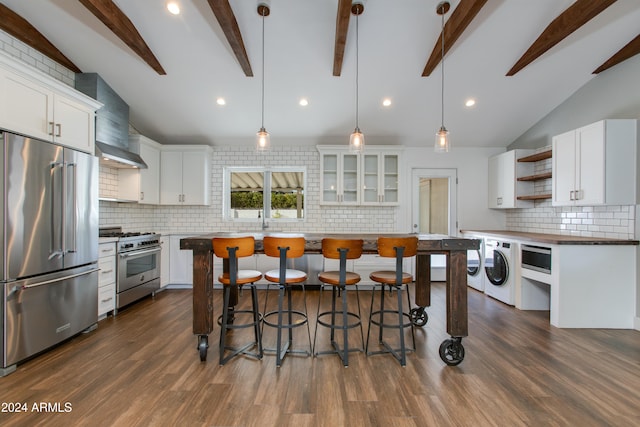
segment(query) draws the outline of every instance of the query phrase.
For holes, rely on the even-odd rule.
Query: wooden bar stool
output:
[[[342,360],[344,366],[348,367],[348,356],[350,351],[363,351],[363,347],[355,348],[349,348],[348,335],[349,329],[360,327],[361,342],[364,343],[364,338],[361,319],[360,302],[357,284],[361,279],[359,274],[347,270],[347,260],[360,258],[363,246],[363,239],[346,239],[324,238],[322,242],[322,252],[324,257],[330,259],[340,259],[339,271],[325,271],[320,273],[318,277],[322,283],[332,285],[332,299],[330,311],[320,312],[324,286],[320,287],[313,348],[316,349],[316,342],[318,331],[318,325],[330,328],[330,341],[334,351],[315,352],[314,355],[327,354],[338,354]],[[347,297],[347,287],[355,286],[357,305],[357,312],[348,310]],[[341,330],[343,334],[343,344],[342,350],[335,340],[334,335],[336,330]],[[336,306],[338,292],[342,295],[341,307],[337,310]],[[327,315],[331,317],[330,322],[323,320]],[[336,322],[337,316],[341,316],[341,321]],[[350,323],[350,319],[355,320]]]
[[[303,271],[287,268],[287,260],[301,257],[304,253],[305,239],[301,237],[265,236],[263,240],[264,251],[267,256],[279,258],[279,269],[267,271],[264,276],[269,282],[278,284],[279,292],[277,310],[267,312],[267,302],[269,291],[269,283],[268,285],[264,311],[263,324],[277,329],[277,340],[275,349],[265,349],[265,351],[276,351],[276,366],[280,367],[285,356],[290,353],[301,354],[308,356],[312,354],[311,338],[307,310],[306,295],[304,283],[307,279],[307,274]],[[293,328],[299,327],[306,324],[309,343],[309,350],[293,350]],[[302,285],[304,310],[293,309],[291,287],[297,284]],[[282,345],[282,333],[284,329],[288,330],[288,341]],[[267,320],[272,316],[277,316],[277,322]],[[287,308],[284,307],[285,294],[287,298]],[[284,318],[285,314],[287,318],[285,322]]]
[[[378,310],[374,311],[374,298],[375,292],[372,292],[371,305],[366,345],[367,355],[390,353],[400,362],[401,366],[406,366],[406,354],[407,350],[405,345],[404,328],[411,327],[413,346],[411,350],[415,351],[415,337],[410,314],[404,311],[402,300],[402,290],[407,291],[408,311],[411,306],[408,284],[413,282],[413,276],[403,271],[403,258],[411,257],[416,255],[418,241],[417,237],[396,238],[392,237],[379,237],[377,241],[378,253],[381,257],[396,258],[396,266],[395,271],[373,271],[369,277],[380,285],[380,305]],[[379,327],[379,343],[386,349],[381,351],[369,352],[369,338],[372,324]],[[396,329],[399,333],[399,348],[394,348],[383,340],[383,332],[385,328]],[[397,292],[397,309],[385,308],[384,302],[385,285]],[[397,316],[395,322],[390,319]],[[385,314],[390,315],[385,320]],[[406,323],[404,318],[409,319]]]
[[[254,283],[262,278],[262,274],[258,271],[252,270],[238,270],[238,258],[251,256],[254,252],[255,242],[253,237],[212,238],[213,253],[220,258],[228,260],[229,271],[220,275],[217,280],[223,285],[224,291],[222,314],[218,319],[221,328],[219,348],[220,352],[220,365],[224,365],[229,360],[236,355],[243,354],[261,359],[263,355],[261,332],[260,324],[262,317],[259,311],[257,292]],[[234,320],[229,319],[229,302],[231,289],[236,287],[240,289],[246,285],[251,287],[252,310],[234,310]],[[242,329],[243,328],[254,327],[254,340],[240,347],[228,346],[226,342],[228,330]],[[238,323],[235,317],[251,314],[251,321],[243,323]],[[247,350],[257,345],[257,353],[251,353]],[[227,350],[232,352],[225,356]]]

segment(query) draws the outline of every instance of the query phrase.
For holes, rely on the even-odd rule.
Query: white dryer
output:
[[[485,286],[484,257],[484,237],[473,235],[464,235],[465,238],[475,239],[480,240],[480,247],[476,250],[469,250],[467,253],[467,282],[469,286],[479,291],[484,292]]]
[[[485,269],[485,294],[490,296],[509,305],[515,305],[515,291],[517,244],[488,238],[485,241],[484,271]]]

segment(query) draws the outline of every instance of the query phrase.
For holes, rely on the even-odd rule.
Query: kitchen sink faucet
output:
[[[269,225],[265,220],[265,210],[263,206],[262,215],[262,230],[266,230],[269,226]]]

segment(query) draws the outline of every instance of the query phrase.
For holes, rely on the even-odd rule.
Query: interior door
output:
[[[412,174],[412,216],[413,232],[419,233],[442,234],[453,236],[457,235],[457,171],[453,169],[413,169]]]

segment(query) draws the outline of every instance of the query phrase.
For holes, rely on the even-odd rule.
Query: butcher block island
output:
[[[458,365],[464,357],[464,349],[461,342],[462,338],[468,336],[467,295],[467,250],[479,249],[479,240],[429,234],[414,235],[419,238],[415,278],[415,303],[418,307],[412,309],[412,317],[421,318],[425,307],[430,306],[431,266],[430,255],[437,254],[445,255],[447,260],[446,275],[447,333],[452,337],[443,342],[440,348],[443,361],[450,365]],[[193,333],[198,336],[198,348],[201,360],[206,360],[208,344],[208,334],[212,332],[214,323],[213,302],[213,278],[215,274],[213,264],[212,239],[216,237],[223,237],[252,235],[255,239],[255,253],[263,253],[262,239],[266,235],[292,235],[305,237],[305,253],[320,254],[322,239],[326,237],[364,239],[363,254],[377,254],[377,238],[381,236],[404,237],[410,234],[341,234],[319,233],[249,233],[219,232],[180,239],[180,249],[193,251]]]
[[[550,310],[550,325],[563,328],[602,328],[633,329],[634,325],[637,278],[636,264],[638,240],[631,240],[498,230],[463,230],[462,232],[488,241],[497,240],[512,243],[516,255],[512,268],[515,279],[515,307],[525,310]]]

